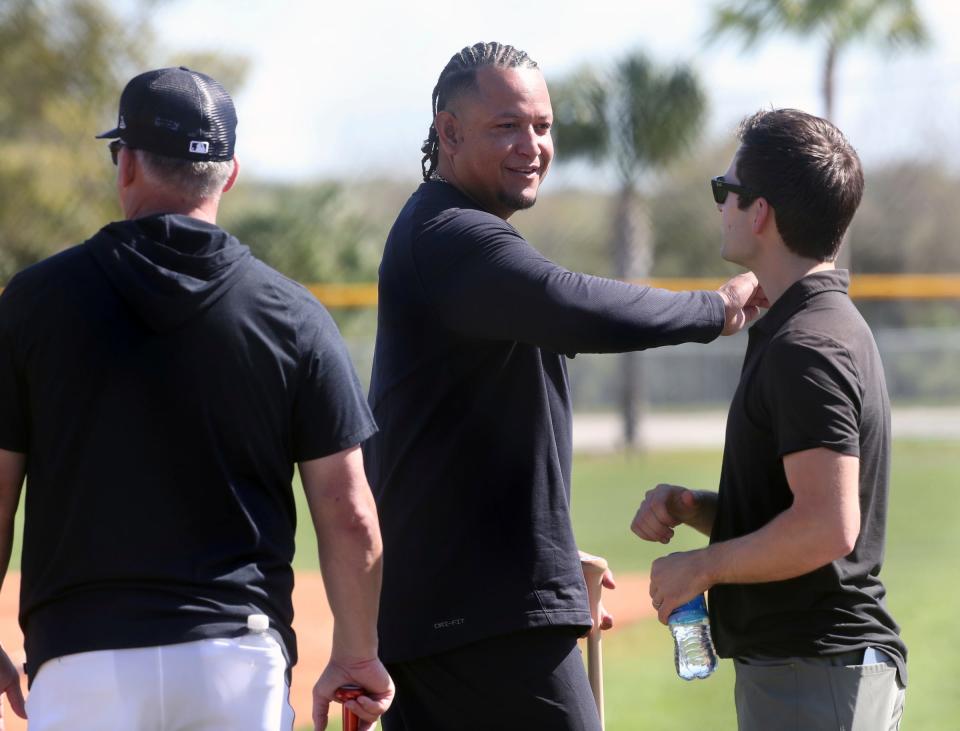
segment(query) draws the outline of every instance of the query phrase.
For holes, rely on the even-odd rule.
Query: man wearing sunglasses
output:
[[[722,224],[722,257],[754,270],[772,307],[752,328],[738,389],[730,407],[719,494],[663,484],[649,491],[633,522],[633,530],[644,539],[667,543],[682,522],[710,536],[708,548],[668,555],[652,564],[650,594],[663,623],[675,607],[708,589],[712,630],[719,655],[735,659],[738,726],[744,731],[778,728],[878,731],[898,728],[903,712],[906,648],[884,601],[886,591],[879,577],[884,552],[890,457],[890,413],[882,366],[871,331],[848,297],[848,272],[834,268],[837,252],[862,196],[863,178],[859,157],[838,129],[824,120],[793,109],[759,112],[741,123],[739,149],[726,173],[710,181]]]
[[[0,553],[5,569],[24,474],[28,474],[20,610],[31,690],[27,704],[31,730],[188,728],[200,731],[292,729],[288,684],[297,649],[291,625],[295,507],[291,479],[297,462],[320,545],[320,560],[335,622],[332,659],[314,689],[314,721],[324,727],[330,699],[339,685],[356,682],[367,692],[350,706],[368,728],[390,703],[393,684],[377,657],[376,615],[379,595],[381,543],[376,513],[357,446],[377,430],[334,322],[312,295],[254,258],[247,247],[215,224],[220,198],[236,181],[234,105],[224,88],[209,76],[184,68],[165,68],[138,75],[122,91],[117,127],[107,133],[123,220],[109,224],[90,239],[16,275],[0,297]],[[24,715],[18,672],[0,650],[0,687],[18,714]]]

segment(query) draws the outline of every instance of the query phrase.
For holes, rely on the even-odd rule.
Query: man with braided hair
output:
[[[551,103],[543,76],[530,56],[510,46],[483,42],[460,51],[445,68],[433,93],[433,121],[424,148],[424,182],[404,206],[387,240],[380,271],[378,332],[369,401],[382,431],[364,444],[365,465],[378,504],[386,556],[379,626],[381,655],[398,687],[396,703],[384,718],[385,729],[598,729],[599,720],[575,641],[592,626],[585,586],[570,522],[571,404],[564,356],[584,352],[620,352],[690,341],[704,342],[737,331],[756,314],[760,295],[753,275],[740,275],[716,292],[673,293],[570,272],[545,259],[506,221],[515,211],[531,207],[553,156]]]

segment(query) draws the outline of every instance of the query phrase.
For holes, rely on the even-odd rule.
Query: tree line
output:
[[[615,169],[618,188],[561,190],[547,186],[537,207],[516,217],[516,223],[537,247],[567,266],[609,276],[718,275],[730,272],[716,254],[717,224],[706,181],[726,167],[733,143],[704,140],[700,130],[709,110],[696,71],[686,66],[659,67],[638,51],[609,69],[581,68],[566,78],[550,79],[556,115],[557,164],[578,159]],[[0,283],[34,261],[84,239],[105,222],[120,216],[106,150],[92,138],[95,132],[113,126],[118,93],[127,79],[147,66],[190,62],[222,79],[234,93],[242,86],[246,65],[243,59],[203,54],[166,58],[150,27],[150,1],[121,19],[101,0],[6,0],[0,7]],[[292,184],[266,183],[245,179],[224,201],[223,222],[265,260],[300,281],[372,281],[375,277],[381,247],[394,215],[415,183],[415,170],[404,181],[329,181]],[[856,272],[960,271],[960,247],[952,245],[960,218],[958,174],[931,161],[907,161],[867,170],[866,196],[849,238]],[[786,29],[820,29],[835,60],[824,66],[834,70],[838,53],[857,37],[870,35],[892,42],[922,42],[926,35],[912,2],[889,0],[846,2],[744,0],[716,4],[712,34],[740,32],[750,41]]]

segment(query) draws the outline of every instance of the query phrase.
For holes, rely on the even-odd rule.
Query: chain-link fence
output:
[[[651,410],[690,409],[723,409],[728,405],[737,384],[746,346],[746,333],[720,338],[708,345],[686,344],[647,351],[641,355],[641,389],[643,400]],[[877,328],[874,332],[884,365],[891,400],[894,405],[960,405],[960,327],[929,327],[925,328]],[[583,412],[613,412],[619,409],[619,365],[617,355],[581,354],[568,362],[575,411]],[[368,384],[373,360],[373,333],[347,336],[348,346],[362,380]]]

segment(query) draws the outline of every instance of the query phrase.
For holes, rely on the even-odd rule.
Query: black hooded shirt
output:
[[[376,429],[344,345],[329,314],[308,291],[266,266],[223,229],[182,215],[163,215],[109,224],[88,241],[30,267],[13,278],[0,299],[0,448],[28,455],[20,613],[31,680],[45,659],[84,651],[161,645],[243,633],[248,614],[265,613],[282,641],[291,665],[296,661],[295,639],[291,628],[295,508],[291,484],[294,463],[326,456],[363,442]]]

